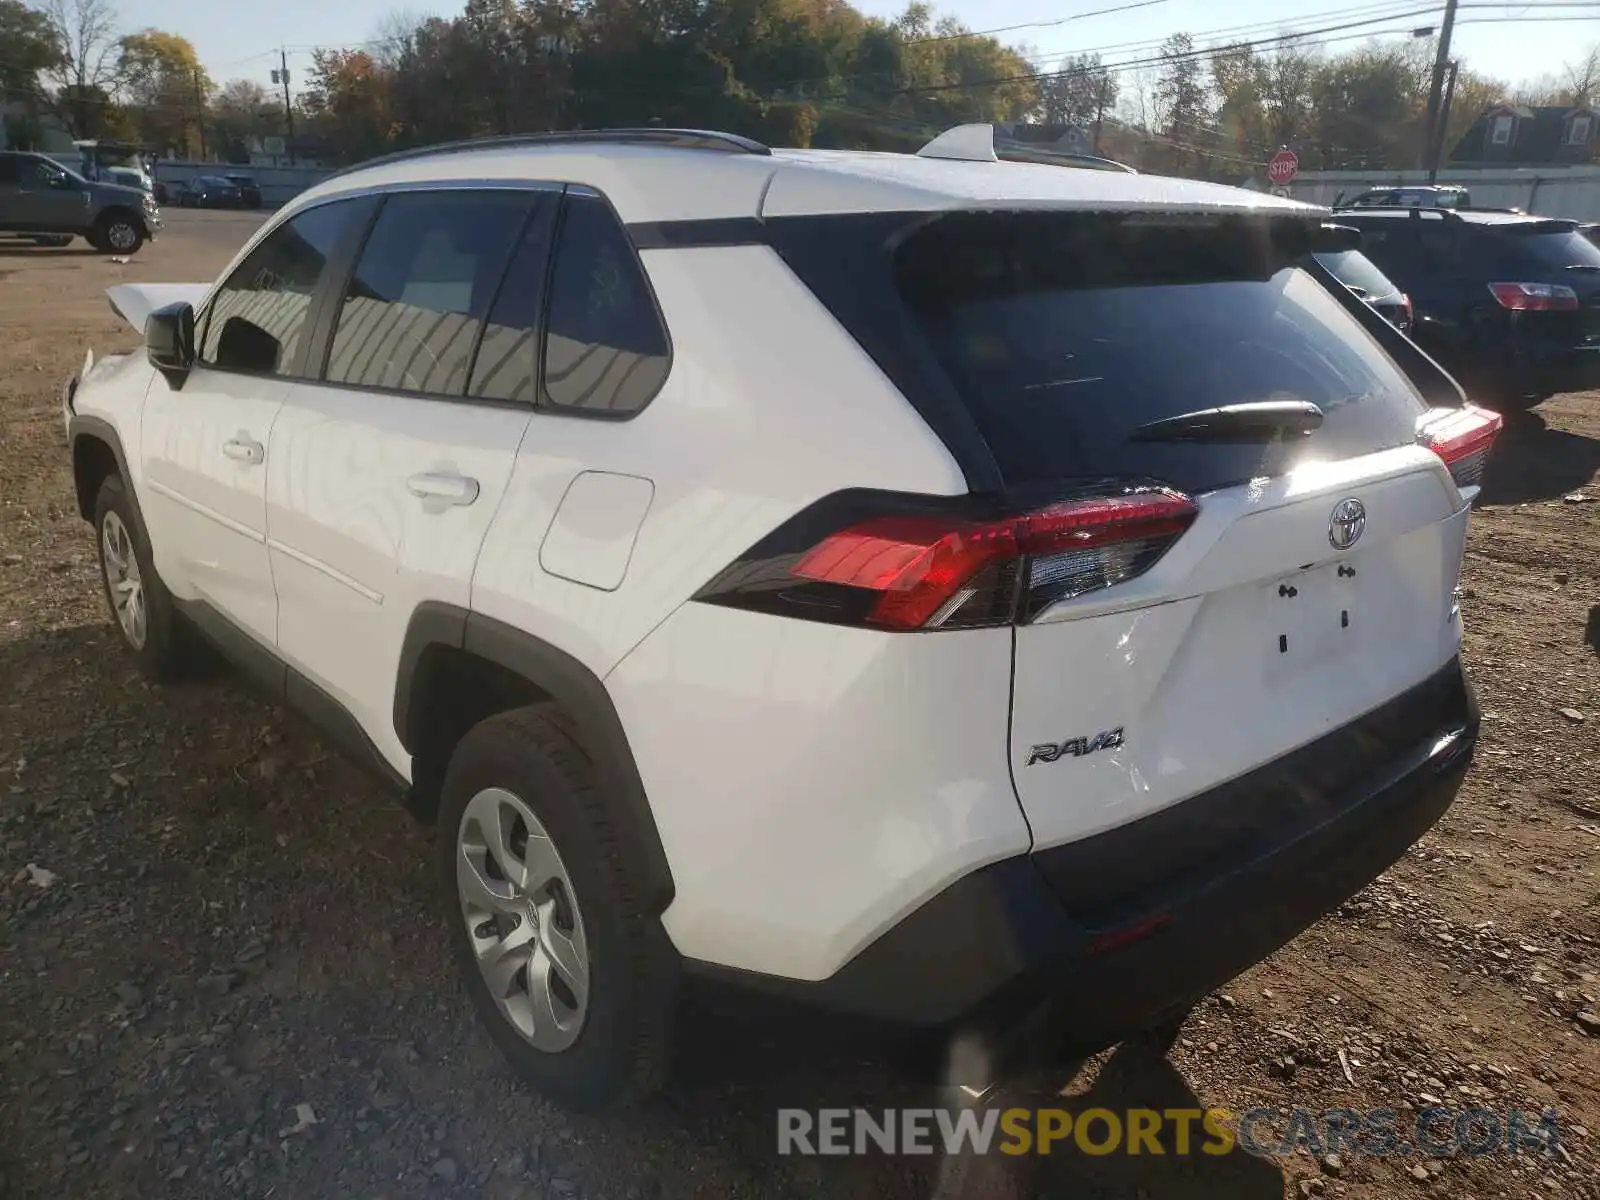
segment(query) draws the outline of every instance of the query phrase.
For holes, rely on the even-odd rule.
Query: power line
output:
[[[982,30],[967,30],[957,33],[907,40],[905,45],[919,45],[982,37],[988,37],[998,34],[1036,28],[1057,27],[1081,20],[1155,6],[1170,0],[1137,0],[1137,2],[1074,14],[1050,20],[1028,22]]]

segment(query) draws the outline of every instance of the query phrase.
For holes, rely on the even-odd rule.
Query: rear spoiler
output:
[[[211,287],[210,283],[188,283],[184,284],[122,284],[107,289],[107,296],[113,310],[137,333],[143,335],[146,321],[151,312],[174,303],[188,303],[195,306],[202,302]]]

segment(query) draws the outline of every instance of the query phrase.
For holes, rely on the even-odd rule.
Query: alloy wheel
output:
[[[106,512],[102,529],[102,567],[115,613],[126,638],[135,649],[143,649],[147,637],[147,608],[142,578],[130,535],[123,521],[115,511]]]
[[[537,1050],[555,1054],[570,1047],[581,1031],[587,1009],[590,978],[588,946],[572,880],[548,832],[526,803],[506,789],[488,788],[474,795],[465,808],[457,832],[456,872],[458,896],[471,948],[482,976],[498,1009],[519,1035]]]

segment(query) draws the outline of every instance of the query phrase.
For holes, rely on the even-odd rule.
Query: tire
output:
[[[103,215],[96,223],[92,241],[96,249],[106,254],[132,255],[140,249],[147,237],[143,224],[133,215],[113,212]]]
[[[142,673],[154,681],[168,682],[188,676],[202,662],[195,636],[181,618],[153,566],[147,535],[121,479],[113,475],[102,484],[95,506],[96,541],[104,592],[113,622]],[[143,614],[142,623],[129,618],[129,606],[137,602]]]
[[[499,714],[478,724],[459,742],[446,771],[436,832],[436,871],[452,949],[474,1003],[500,1050],[523,1078],[552,1101],[572,1110],[590,1111],[634,1103],[656,1090],[665,1079],[677,994],[678,958],[657,918],[640,911],[617,844],[617,833],[584,751],[547,706],[535,706]],[[532,863],[522,891],[511,878]],[[528,857],[526,846],[544,844],[551,853]],[[498,961],[502,973],[492,991],[488,975]],[[511,871],[488,867],[505,856]],[[531,985],[530,964],[545,986]],[[505,830],[491,850],[492,828]],[[471,878],[490,883],[490,889],[469,886]],[[520,937],[523,949],[505,953]],[[545,1007],[531,998],[543,994]]]

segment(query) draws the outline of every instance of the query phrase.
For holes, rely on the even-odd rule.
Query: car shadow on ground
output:
[[[1548,427],[1543,417],[1534,412],[1506,414],[1504,429],[1494,446],[1487,464],[1479,503],[1491,505],[1513,504],[1553,499],[1589,484],[1600,466],[1600,440]]]
[[[688,1134],[725,1141],[732,1126],[748,1160],[785,1164],[782,1175],[801,1170],[800,1162],[779,1156],[780,1110],[865,1109],[880,1121],[885,1109],[946,1109],[952,1121],[966,1107],[981,1121],[992,1111],[997,1131],[987,1153],[888,1155],[871,1148],[867,1154],[808,1158],[813,1194],[927,1197],[937,1200],[1056,1197],[1226,1197],[1247,1200],[1282,1197],[1285,1177],[1275,1162],[1240,1151],[1208,1152],[1198,1113],[1206,1107],[1169,1060],[1135,1042],[1093,1061],[1071,1060],[1036,1068],[999,1086],[974,1105],[958,1088],[941,1085],[898,1059],[836,1038],[825,1020],[771,1019],[781,1011],[748,999],[736,1000],[690,991],[681,1016],[676,1071],[660,1102],[686,1123]],[[1195,1112],[1187,1144],[1180,1146],[1174,1122],[1162,1121],[1158,1153],[1107,1149],[1107,1112],[1125,1127],[1129,1110]],[[1068,1135],[1045,1152],[1006,1153],[999,1119],[1015,1109],[1069,1113]],[[1087,1126],[1090,1151],[1078,1147],[1071,1132],[1084,1114],[1100,1110]],[[1037,1130],[1037,1118],[1023,1118],[1023,1126]]]

